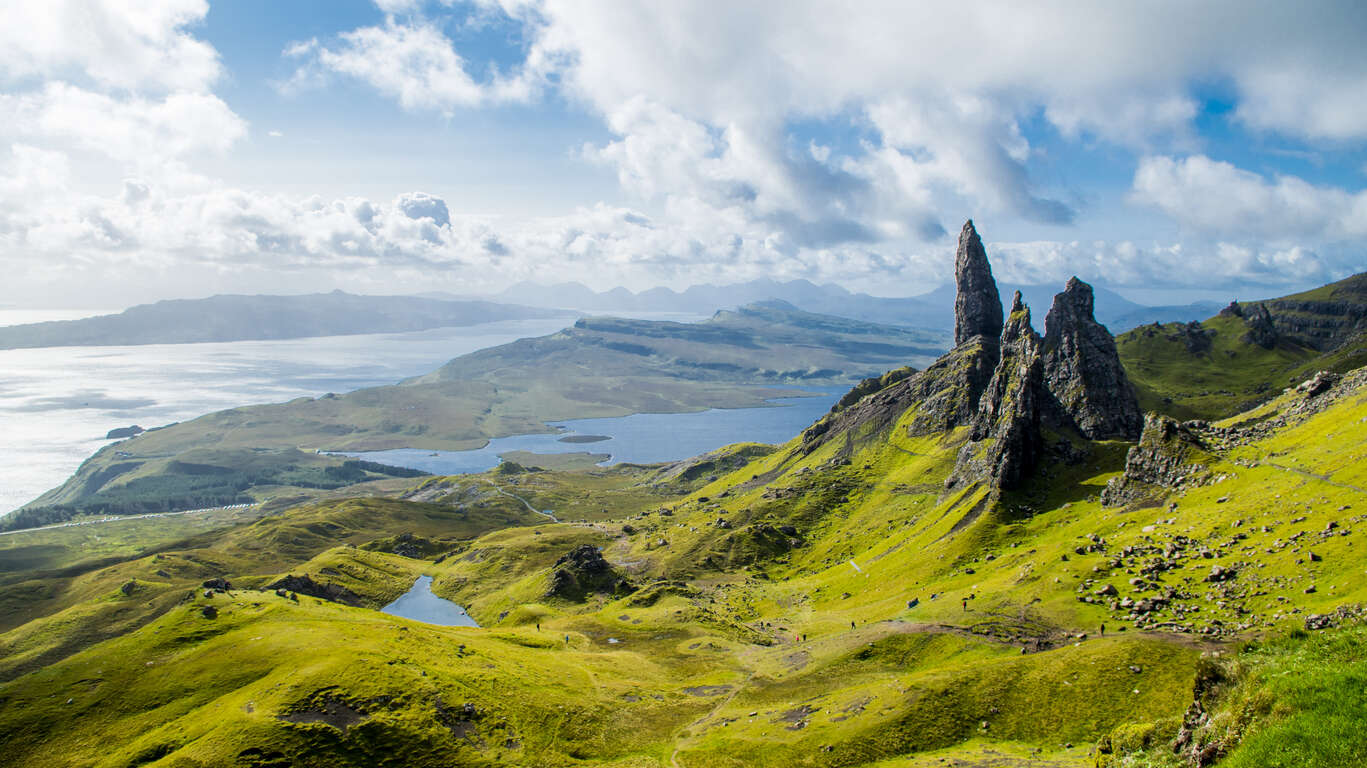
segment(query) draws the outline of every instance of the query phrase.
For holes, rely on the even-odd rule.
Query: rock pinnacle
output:
[[[976,336],[985,336],[991,339],[998,339],[1003,329],[1004,320],[1000,298],[982,242],[970,219],[965,224],[961,232],[956,255],[955,274],[957,290],[955,304],[955,344],[959,345]]]

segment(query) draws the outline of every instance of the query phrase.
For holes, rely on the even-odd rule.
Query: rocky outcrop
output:
[[[1138,444],[1130,449],[1127,455],[1125,471],[1120,477],[1111,479],[1101,493],[1101,503],[1106,506],[1118,506],[1135,502],[1154,501],[1190,481],[1194,482],[1205,472],[1211,457],[1203,440],[1193,427],[1181,424],[1170,418],[1152,412],[1145,417],[1142,435]]]
[[[360,596],[347,588],[330,582],[326,583],[320,583],[314,580],[307,573],[300,576],[291,574],[265,587],[269,590],[277,590],[302,594],[333,602],[356,606],[361,605],[362,600]]]
[[[1135,392],[1122,367],[1114,339],[1104,326],[1095,321],[1093,291],[1090,285],[1073,276],[1068,282],[1063,292],[1056,295],[1045,322],[1046,331],[1043,343],[1044,384],[1049,393],[1048,417],[1059,426],[1071,427],[1088,439],[1138,439],[1143,426],[1143,418]]]
[[[130,425],[132,426],[116,428],[109,430],[106,435],[106,439],[122,439],[134,437],[146,431],[138,425]]]
[[[957,292],[955,303],[955,345],[961,345],[976,336],[985,336],[992,340],[998,338],[1003,330],[1003,316],[1000,298],[982,242],[970,219],[962,228],[956,253],[955,274]]]
[[[1251,305],[1242,315],[1247,326],[1247,332],[1243,337],[1244,341],[1269,349],[1275,347],[1279,339],[1279,334],[1268,309],[1263,303]]]
[[[968,443],[961,449],[955,468],[946,484],[950,488],[969,482],[982,482],[994,488],[1007,489],[1017,487],[1026,478],[1038,459],[1042,444],[1040,424],[1040,404],[1044,381],[1040,339],[1031,325],[1030,313],[1017,290],[999,343],[1000,357],[991,378],[979,400]]]
[[[1135,393],[1121,365],[1114,339],[1095,319],[1092,287],[1074,277],[1055,298],[1046,322],[1046,334],[1042,339],[1031,326],[1031,315],[1017,291],[1008,318],[1003,320],[997,288],[979,236],[970,221],[963,227],[956,256],[956,347],[925,369],[890,384],[867,380],[803,434],[803,450],[808,454],[840,435],[848,446],[880,437],[901,420],[910,436],[941,434],[967,425],[971,429],[946,486],[950,488],[978,481],[998,490],[1020,486],[1040,459],[1046,427],[1071,431],[1089,439],[1138,439],[1144,422]]]
[[[582,603],[591,593],[627,594],[635,590],[628,581],[620,576],[603,557],[599,548],[589,544],[584,544],[572,550],[557,561],[551,575],[547,596]]]

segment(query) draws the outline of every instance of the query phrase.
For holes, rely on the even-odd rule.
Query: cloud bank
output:
[[[726,6],[561,0],[481,0],[473,5],[415,0],[376,0],[379,22],[295,43],[281,52],[296,74],[281,86],[287,93],[357,82],[410,111],[449,119],[466,111],[558,102],[596,117],[609,137],[572,148],[578,158],[613,172],[627,203],[587,201],[559,216],[528,219],[469,216],[419,189],[389,200],[304,198],[255,189],[232,189],[194,172],[198,158],[231,153],[251,129],[214,90],[224,74],[217,52],[192,32],[209,10],[202,0],[155,0],[129,7],[108,0],[20,0],[0,35],[0,167],[0,264],[35,284],[59,285],[75,273],[140,276],[181,268],[202,276],[313,272],[353,286],[398,290],[415,278],[426,286],[488,288],[526,277],[646,284],[804,276],[861,285],[929,286],[948,277],[948,234],[966,217],[1019,223],[1019,230],[1054,235],[994,244],[1005,277],[1023,282],[1059,281],[1074,273],[1119,285],[1298,285],[1363,269],[1367,192],[1244,168],[1206,155],[1200,125],[1205,89],[1216,88],[1232,105],[1223,119],[1238,130],[1311,148],[1357,146],[1367,139],[1367,102],[1348,95],[1367,92],[1367,16],[1353,3],[999,2],[964,4],[856,3],[840,9],[814,0],[753,1]],[[1176,227],[1166,238],[1113,237],[1089,192],[1059,181],[1055,156],[1063,148],[1134,157],[1132,176],[1117,202]],[[453,19],[493,19],[519,29],[520,57],[497,67],[447,34]],[[89,190],[76,169],[92,163],[116,169],[126,179],[117,190]]]

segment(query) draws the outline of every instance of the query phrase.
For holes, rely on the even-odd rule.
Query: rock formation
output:
[[[619,594],[625,594],[633,591],[633,587],[624,578],[620,577],[602,555],[599,549],[589,544],[584,544],[572,550],[558,560],[552,573],[547,595],[577,602],[583,602],[589,594],[597,592]]]
[[[1044,384],[1050,395],[1049,420],[1060,426],[1071,427],[1088,439],[1138,439],[1143,426],[1143,417],[1133,388],[1123,370],[1114,339],[1104,326],[1096,322],[1093,312],[1094,302],[1092,287],[1074,276],[1068,282],[1063,292],[1056,295],[1045,322],[1046,332],[1043,343]]]
[[[961,449],[955,469],[947,482],[947,488],[966,482],[981,481],[995,488],[1009,489],[1018,486],[1028,475],[1038,458],[1042,442],[1040,426],[1040,402],[1043,389],[1043,369],[1039,337],[1031,326],[1029,309],[1023,304],[1021,294],[1017,291],[999,342],[1000,357],[990,380],[978,401],[969,442]]]
[[[1271,314],[1264,303],[1258,303],[1251,306],[1247,311],[1242,314],[1248,329],[1243,339],[1266,349],[1272,349],[1277,343],[1279,335]]]
[[[1191,428],[1159,414],[1151,413],[1145,417],[1140,442],[1128,451],[1124,475],[1110,480],[1101,495],[1102,505],[1113,506],[1159,499],[1170,491],[1202,476],[1212,458],[1199,434]]]
[[[982,242],[970,219],[962,228],[956,253],[955,274],[957,292],[955,303],[955,345],[960,345],[976,336],[985,336],[991,339],[999,338],[1003,328],[1003,314],[999,295]]]
[[[809,453],[840,435],[848,445],[877,438],[900,419],[911,436],[941,434],[966,426],[971,428],[946,487],[982,482],[995,489],[1012,489],[1025,480],[1041,457],[1045,428],[1070,431],[1089,439],[1138,439],[1144,423],[1135,393],[1123,370],[1113,336],[1095,320],[1092,287],[1074,277],[1055,299],[1046,321],[1046,334],[1042,339],[1031,326],[1031,315],[1017,291],[1007,320],[1003,319],[998,291],[981,241],[971,221],[964,225],[956,254],[956,346],[924,370],[890,384],[866,382],[803,435],[803,450]]]

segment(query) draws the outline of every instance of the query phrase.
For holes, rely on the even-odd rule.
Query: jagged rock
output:
[[[1175,324],[1176,330],[1175,334],[1169,338],[1182,341],[1188,352],[1194,355],[1208,352],[1212,346],[1213,332],[1204,328],[1199,321],[1193,321],[1184,324],[1179,322]]]
[[[307,574],[300,576],[291,574],[264,588],[270,590],[285,590],[296,593],[303,594],[329,601],[351,605],[358,605],[362,602],[360,596],[343,586],[331,583],[322,584],[315,581]]]
[[[1010,315],[999,342],[999,359],[992,376],[980,398],[968,443],[961,449],[955,469],[945,484],[951,488],[966,482],[981,481],[994,488],[1007,489],[1016,487],[1022,482],[1037,461],[1042,446],[1039,402],[1043,379],[1039,337],[1031,327],[1029,310],[1022,302],[1019,291],[1014,296]]]
[[[1108,482],[1101,495],[1102,505],[1117,506],[1163,495],[1195,476],[1205,472],[1208,455],[1204,442],[1194,430],[1160,414],[1151,413],[1145,416],[1142,433],[1138,444],[1129,450],[1123,475]]]
[[[136,589],[137,585],[135,580],[130,580],[122,585],[120,588],[120,592],[125,596],[131,596]]]
[[[1279,336],[1277,329],[1273,321],[1271,314],[1265,305],[1260,302],[1251,306],[1243,315],[1248,330],[1243,339],[1267,349],[1271,349],[1276,346]]]
[[[970,219],[962,228],[956,253],[955,275],[957,291],[955,303],[955,345],[960,345],[977,335],[995,339],[1002,333],[1004,323],[1000,297],[980,238]]]
[[[1303,393],[1308,397],[1314,397],[1328,390],[1342,378],[1339,374],[1328,371],[1320,371],[1313,377],[1297,386],[1297,391]]]
[[[1113,336],[1094,318],[1094,299],[1092,287],[1074,276],[1067,283],[1064,291],[1056,295],[1046,319],[1043,346],[1044,384],[1050,395],[1051,413],[1063,426],[1070,426],[1089,439],[1138,439],[1143,426],[1143,417],[1133,387],[1124,373]]]
[[[582,603],[590,593],[599,592],[615,594],[626,594],[634,591],[634,587],[625,579],[619,576],[604,558],[598,548],[589,544],[584,544],[572,550],[557,560],[546,595]]]
[[[833,439],[856,432],[865,440],[878,439],[911,407],[916,409],[907,430],[910,436],[932,434],[970,424],[976,413],[976,404],[992,373],[998,357],[998,339],[976,336],[942,356],[926,369],[872,393],[837,411],[830,413],[803,433],[803,452],[810,453]]]
[[[204,588],[222,591],[228,591],[232,589],[231,583],[227,580],[220,577],[206,580],[201,584]]]

